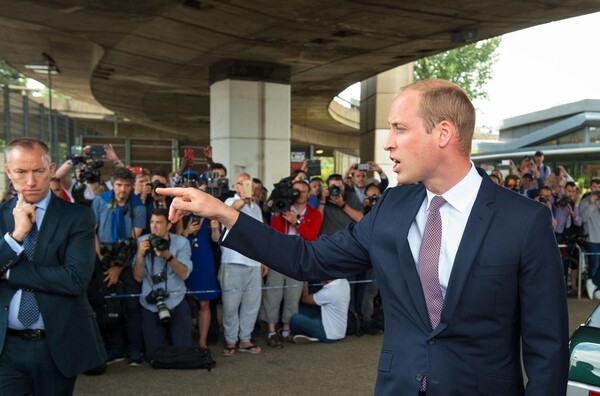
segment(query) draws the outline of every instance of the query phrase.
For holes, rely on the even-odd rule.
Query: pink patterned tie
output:
[[[441,245],[442,225],[439,209],[446,201],[442,196],[434,196],[430,204],[429,213],[425,227],[418,259],[419,273],[421,283],[429,315],[431,325],[434,330],[439,325],[443,304],[443,298],[439,281],[439,258]],[[426,376],[422,382],[420,387],[420,391],[426,391]]]
[[[442,196],[434,196],[430,204],[429,213],[426,223],[418,258],[419,272],[422,287],[431,323],[433,330],[439,325],[443,304],[443,299],[439,281],[439,259],[441,243],[442,229],[442,224],[439,209],[446,201]]]

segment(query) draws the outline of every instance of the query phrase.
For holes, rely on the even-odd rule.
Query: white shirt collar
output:
[[[474,196],[478,193],[482,178],[477,171],[472,161],[471,162],[471,168],[465,177],[444,194],[442,196],[446,201],[449,204],[461,213],[465,212],[473,200]],[[432,198],[437,195],[427,189],[427,209],[428,211]]]

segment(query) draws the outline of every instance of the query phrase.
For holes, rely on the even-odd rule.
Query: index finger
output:
[[[186,195],[186,191],[184,188],[178,187],[172,187],[168,188],[158,188],[154,191],[158,194],[167,196],[168,195],[178,197],[183,197]]]
[[[17,204],[16,202],[16,207],[22,206],[23,204],[24,199],[24,195],[20,193],[18,195]]]

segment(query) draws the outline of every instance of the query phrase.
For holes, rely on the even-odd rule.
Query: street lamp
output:
[[[51,143],[51,149],[52,157],[55,162],[58,155],[58,134],[54,131],[53,124],[53,118],[52,113],[53,109],[52,98],[53,98],[52,91],[52,75],[56,75],[60,73],[60,70],[51,56],[44,52],[42,55],[45,61],[38,63],[29,63],[25,65],[25,68],[31,70],[35,73],[47,75],[49,98],[49,106],[48,122],[49,140]]]

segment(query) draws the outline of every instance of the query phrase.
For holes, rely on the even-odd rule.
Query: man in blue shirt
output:
[[[167,342],[167,333],[169,334],[171,343],[176,346],[191,346],[191,335],[192,327],[190,307],[185,299],[186,288],[185,281],[191,272],[193,267],[191,259],[191,248],[188,240],[182,236],[169,233],[168,210],[160,208],[154,210],[150,222],[151,233],[138,238],[138,248],[133,269],[134,277],[138,282],[142,282],[142,291],[139,300],[143,308],[142,315],[142,326],[146,349],[146,357],[151,360],[155,351]]]
[[[135,176],[128,168],[117,168],[112,175],[112,182],[113,190],[108,191],[96,197],[92,203],[92,209],[96,218],[96,253],[99,260],[97,273],[100,273],[109,289],[121,282],[125,290],[115,290],[131,294],[136,294],[140,292],[140,286],[133,278],[130,262],[134,249],[134,242],[141,234],[146,222],[146,210],[139,197],[133,193],[133,185],[135,181]],[[129,353],[130,365],[135,366],[141,364],[142,335],[141,328],[141,307],[136,299],[130,298],[125,301],[127,314],[127,330],[129,342]],[[111,329],[106,331],[108,363],[124,360],[124,341],[121,329]]]

